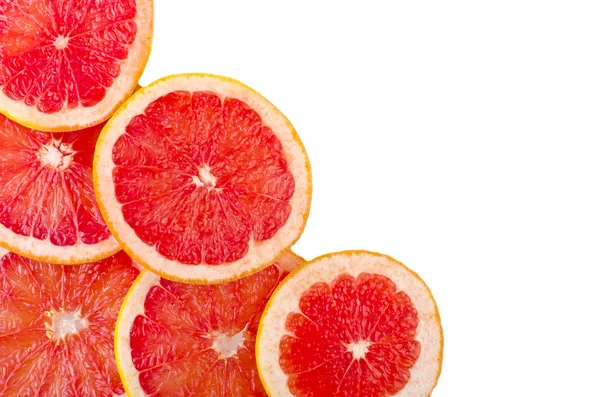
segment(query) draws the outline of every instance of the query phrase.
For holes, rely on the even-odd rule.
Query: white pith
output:
[[[214,188],[217,182],[217,178],[210,172],[210,168],[207,164],[202,167],[198,168],[198,176],[193,176],[193,179],[197,186],[204,186],[210,189]]]
[[[0,245],[22,256],[32,259],[44,262],[58,264],[80,264],[92,262],[108,257],[119,251],[120,247],[117,241],[111,236],[95,244],[86,244],[79,240],[73,245],[65,246],[59,246],[52,243],[49,238],[42,240],[30,236],[26,236],[15,233],[10,229],[0,223]]]
[[[421,343],[421,354],[411,370],[411,378],[402,390],[393,397],[420,397],[429,396],[436,384],[441,365],[443,334],[438,318],[436,305],[426,285],[405,267],[390,257],[366,252],[342,252],[330,256],[320,257],[299,268],[283,281],[271,298],[264,312],[257,337],[256,356],[260,375],[266,390],[274,397],[293,397],[287,386],[288,377],[279,366],[279,342],[286,333],[285,324],[288,314],[292,312],[299,312],[299,300],[302,293],[316,282],[330,283],[341,274],[348,274],[355,277],[362,273],[382,274],[392,280],[400,291],[407,293],[418,312],[419,320],[415,339]]]
[[[48,338],[58,343],[62,342],[71,335],[76,335],[82,330],[87,328],[89,324],[88,320],[81,316],[81,312],[79,310],[70,312],[61,310],[58,311],[54,310],[50,310],[44,313],[46,318],[45,324],[46,328],[46,334]]]
[[[69,38],[62,35],[58,35],[56,39],[53,44],[58,50],[66,48],[68,44]]]
[[[243,333],[244,335],[245,329],[235,334],[230,336],[226,334],[222,333],[217,333],[214,335],[212,335],[213,342],[212,349],[216,351],[219,355],[219,359],[226,359],[232,357],[236,355],[239,348],[243,345],[244,339]]]
[[[149,0],[136,0],[136,14],[133,20],[137,26],[136,36],[129,49],[128,56],[121,65],[121,72],[108,89],[104,98],[98,103],[91,107],[84,107],[80,105],[74,108],[70,108],[66,105],[57,112],[48,114],[40,111],[34,106],[25,105],[24,100],[16,101],[10,98],[0,90],[0,111],[21,124],[34,128],[38,127],[43,130],[54,131],[68,131],[98,124],[107,119],[121,102],[135,89],[140,74],[143,69],[150,50],[152,36],[153,14],[153,2]],[[59,40],[60,36],[54,44],[58,48],[68,45],[68,39]]]
[[[53,140],[50,144],[42,146],[37,156],[43,166],[47,166],[57,170],[65,170],[69,168],[73,161],[73,156],[75,152],[72,149],[70,144],[62,143]]]
[[[159,276],[147,270],[143,270],[140,274],[131,287],[122,304],[116,325],[115,336],[115,353],[117,365],[125,389],[129,397],[147,397],[140,383],[139,378],[140,372],[135,367],[132,360],[130,335],[135,319],[139,315],[144,315],[144,305],[146,297],[151,288],[159,284],[161,280]],[[286,251],[277,262],[283,270],[288,271],[293,270],[297,266],[304,262],[302,258],[290,251]],[[234,339],[233,344],[239,342]],[[230,344],[226,347],[231,348]]]
[[[352,353],[354,361],[355,360],[364,359],[366,355],[369,351],[369,347],[371,344],[370,342],[363,340],[361,340],[357,342],[353,342],[347,345],[348,351]]]
[[[249,88],[239,83],[208,75],[179,75],[160,80],[136,92],[132,98],[106,125],[99,139],[94,159],[95,188],[98,200],[102,205],[107,223],[126,251],[146,267],[171,280],[204,283],[214,283],[234,279],[262,269],[275,260],[282,250],[291,246],[299,236],[303,228],[310,204],[310,177],[308,160],[299,141],[287,119],[268,101]],[[263,124],[270,127],[282,144],[286,160],[295,181],[295,190],[290,202],[292,209],[289,219],[276,233],[272,238],[265,241],[257,241],[250,239],[248,253],[242,258],[234,262],[217,265],[198,264],[194,265],[183,265],[176,261],[165,258],[154,247],[143,242],[125,220],[121,209],[122,205],[117,201],[112,175],[115,165],[112,158],[112,151],[115,143],[123,133],[131,118],[143,112],[148,104],[168,93],[176,90],[213,92],[223,98],[227,97],[241,100],[255,110],[263,120]],[[200,174],[197,180],[204,183]]]

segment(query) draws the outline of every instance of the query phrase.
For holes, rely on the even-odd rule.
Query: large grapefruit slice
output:
[[[167,279],[191,283],[211,283],[233,280],[265,268],[298,239],[304,227],[310,206],[311,178],[309,162],[301,142],[293,127],[280,111],[252,89],[236,81],[224,77],[196,74],[167,77],[139,90],[116,113],[106,125],[98,141],[94,163],[94,183],[101,210],[113,234],[133,259]]]
[[[386,396],[417,397],[429,396],[436,384],[441,370],[443,337],[438,310],[429,289],[417,275],[389,256],[362,251],[349,251],[322,256],[297,268],[279,285],[266,306],[258,330],[256,351],[259,374],[269,395],[278,397],[341,396],[382,397]]]
[[[44,131],[72,131],[98,124],[110,117],[114,111],[133,91],[149,57],[152,37],[153,0],[1,0],[0,5],[0,111],[21,124]]]
[[[0,259],[0,395],[6,397],[42,396],[47,397],[111,397],[124,394],[113,355],[113,333],[119,308],[125,295],[139,272],[132,264],[131,260],[122,252],[99,262],[77,266],[61,266],[46,264],[4,252]]]
[[[120,250],[118,243],[110,234],[99,211],[92,186],[92,164],[95,144],[102,127],[98,125],[78,132],[58,133],[39,132],[22,126],[0,114],[0,205],[0,245],[25,257],[55,264],[81,264],[105,258]]]
[[[189,285],[166,280],[148,271],[143,271],[133,285],[124,302],[117,322],[115,338],[115,350],[119,371],[126,391],[130,397],[161,396],[182,396],[243,397],[266,396],[257,373],[254,352],[255,338],[260,315],[270,295],[281,279],[291,270],[304,260],[288,251],[276,263],[261,271],[240,280],[218,285]]]

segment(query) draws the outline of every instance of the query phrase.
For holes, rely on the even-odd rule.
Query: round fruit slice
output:
[[[234,80],[217,76],[195,74],[170,76],[141,89],[122,106],[106,125],[98,141],[94,162],[94,177],[95,189],[102,212],[112,233],[132,258],[163,277],[175,281],[204,284],[234,280],[265,268],[298,239],[304,227],[308,215],[311,195],[311,176],[308,158],[300,140],[289,121],[269,102],[250,88]]]
[[[443,338],[439,315],[434,299],[424,282],[414,273],[391,257],[364,251],[348,251],[322,256],[299,267],[281,283],[268,302],[261,320],[257,337],[256,351],[259,374],[269,395],[278,397],[341,396],[380,397],[386,396],[417,397],[429,396],[436,384],[441,370]]]
[[[133,91],[149,57],[152,37],[153,13],[153,0],[12,0],[0,2],[0,111],[21,124],[44,131],[74,131],[98,124],[110,117],[114,111]]]
[[[92,165],[94,150],[102,125],[95,126],[78,132],[52,133],[40,132],[22,126],[0,115],[0,195],[0,245],[25,257],[55,264],[77,264],[91,262],[108,257],[121,249],[106,226],[98,208],[92,184]]]
[[[118,243],[111,235],[99,211],[92,186],[92,164],[95,145],[102,126],[94,126],[82,131],[66,133],[44,133],[24,127],[0,114],[0,202],[0,245],[25,257],[55,264],[80,264],[105,258],[120,250]]]
[[[113,355],[113,333],[119,308],[129,288],[139,273],[125,253],[121,252],[102,261],[78,266],[58,266],[30,260],[11,253],[0,253],[0,395],[6,397],[36,396],[53,397],[111,397],[124,394]]]
[[[255,338],[260,316],[266,302],[281,279],[304,260],[288,250],[277,262],[259,272],[245,278],[228,283],[215,285],[189,285],[166,280],[148,271],[143,271],[133,285],[124,302],[117,322],[115,338],[115,350],[119,371],[126,391],[130,397],[155,396],[206,396],[241,397],[266,396],[257,373],[254,351]]]

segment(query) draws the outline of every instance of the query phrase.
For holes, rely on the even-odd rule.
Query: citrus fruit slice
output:
[[[196,285],[184,284],[163,279],[149,271],[143,271],[133,285],[126,297],[118,317],[115,336],[115,350],[119,371],[126,391],[130,397],[155,396],[186,396],[241,397],[266,396],[257,373],[254,352],[255,338],[260,315],[270,295],[281,279],[304,260],[288,250],[276,263],[243,279],[223,284],[209,285]]]
[[[0,111],[21,124],[44,131],[74,131],[98,124],[110,117],[114,111],[133,91],[149,57],[152,37],[153,13],[153,0],[38,0],[5,0],[0,2]]]
[[[99,262],[77,266],[62,266],[47,264],[24,258],[12,253],[2,253],[0,260],[0,395],[6,397],[38,396],[51,397],[112,397],[124,393],[113,355],[113,332],[119,308],[129,288],[139,273],[125,253],[121,252]]]
[[[381,397],[385,396],[418,397],[429,396],[436,384],[441,370],[443,337],[439,315],[434,299],[424,282],[414,273],[390,257],[364,251],[347,251],[322,256],[297,268],[279,285],[264,309],[257,336],[256,353],[259,373],[265,388],[270,396],[332,396]]]
[[[307,155],[293,127],[280,111],[252,89],[234,80],[212,75],[191,74],[169,76],[139,90],[120,108],[106,125],[98,141],[94,162],[95,191],[104,217],[112,233],[132,258],[163,277],[175,281],[203,284],[234,280],[262,269],[271,263],[297,240],[302,232],[308,215],[311,193],[311,174]]]
[[[111,235],[103,220],[94,195],[92,177],[92,163],[95,144],[102,127],[98,125],[78,132],[58,133],[39,132],[20,125],[0,114],[0,201],[0,245],[23,256],[49,263],[62,264],[81,264],[105,258],[120,250],[118,243]]]

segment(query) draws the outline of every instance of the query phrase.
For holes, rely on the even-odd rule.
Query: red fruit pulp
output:
[[[293,396],[346,396],[381,397],[397,394],[410,380],[410,370],[420,355],[420,344],[415,338],[418,321],[418,314],[408,295],[398,290],[396,285],[388,278],[382,275],[362,273],[356,278],[346,274],[338,277],[330,284],[324,283],[314,284],[302,294],[299,304],[300,312],[293,312],[287,317],[286,326],[288,333],[280,340],[280,366],[288,376],[288,386]]]
[[[139,272],[123,252],[101,261],[77,266],[64,266],[45,264],[9,253],[0,258],[0,396],[87,397],[110,397],[124,393],[117,370],[113,352],[113,334],[119,309],[125,295]]]
[[[120,72],[122,61],[127,58],[129,47],[136,37],[137,25],[133,20],[136,14],[136,0],[35,0],[1,0],[0,5],[0,86],[5,95],[17,101],[21,101],[45,113],[54,113],[65,107],[92,106],[101,101]]]
[[[101,215],[94,195],[92,179],[92,166],[95,144],[103,125],[71,133],[48,133],[36,131],[20,125],[0,114],[0,197],[0,223],[15,233],[41,240],[49,240],[52,244],[60,246],[70,246],[80,242],[87,244],[96,244],[110,237],[110,233]]]
[[[123,204],[122,210],[125,220],[135,231],[139,238],[156,249],[164,257],[187,264],[203,263],[213,265],[236,261],[244,256],[248,250],[250,240],[260,241],[269,239],[286,223],[291,211],[290,200],[294,192],[295,183],[284,155],[281,143],[268,126],[264,125],[259,115],[245,103],[236,99],[220,97],[210,92],[175,91],[150,103],[144,113],[134,117],[114,146],[112,159],[116,165],[113,176],[118,201]]]
[[[139,380],[146,394],[164,396],[267,396],[258,377],[255,359],[255,341],[260,317],[268,299],[279,282],[287,274],[275,264],[259,272],[237,281],[219,285],[190,285],[160,279],[160,285],[152,287],[146,297],[144,305],[145,313],[135,318],[130,335],[131,353],[135,368],[140,371]]]

